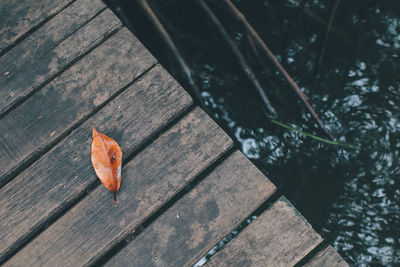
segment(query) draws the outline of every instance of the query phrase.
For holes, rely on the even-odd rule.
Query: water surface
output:
[[[295,0],[262,0],[234,1],[309,98],[314,108],[330,131],[339,141],[360,146],[360,150],[331,145],[323,143],[271,123],[259,97],[219,33],[195,1],[176,0],[172,1],[149,0],[189,65],[201,90],[202,99],[215,119],[235,140],[241,150],[268,176],[323,237],[330,242],[349,263],[358,266],[383,265],[394,266],[400,263],[400,109],[400,0],[357,0],[340,2],[327,43],[321,66],[316,66],[328,19],[335,1],[310,0],[301,17],[294,23],[298,10]],[[259,50],[255,51],[244,29],[239,26],[217,0],[209,3],[257,75],[278,113],[278,121],[319,136],[325,137],[298,97]],[[173,56],[159,37],[157,32],[138,7],[128,1],[113,1],[113,6],[139,38],[160,61],[185,87],[190,88]]]

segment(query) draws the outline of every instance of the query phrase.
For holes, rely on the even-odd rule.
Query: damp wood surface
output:
[[[97,264],[112,266],[190,266],[194,264],[257,210],[263,210],[267,203],[279,198],[274,185],[240,152],[233,149],[233,140],[199,107],[195,106],[191,97],[101,0],[2,0],[0,4],[0,266],[83,266]],[[289,266],[297,263],[323,240],[284,196],[276,201],[242,232],[213,256],[207,264],[211,266],[258,266],[262,265]],[[117,195],[118,204],[114,208],[113,195],[98,181],[90,160],[92,127],[117,141],[123,152],[122,183]],[[331,247],[316,252],[309,262],[309,266],[331,265],[348,266]]]
[[[0,55],[4,53],[3,51],[20,38],[27,34],[42,23],[59,12],[74,0],[56,0],[58,1],[50,0],[2,0],[0,3]]]

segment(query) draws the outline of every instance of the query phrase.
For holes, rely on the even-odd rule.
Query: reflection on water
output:
[[[315,70],[321,41],[326,28],[325,24],[335,1],[311,1],[291,33],[286,35],[297,13],[296,0],[276,1],[272,0],[244,1],[234,1],[253,25],[307,95],[326,126],[339,141],[361,146],[361,151],[325,144],[270,123],[254,89],[242,72],[218,33],[208,21],[194,1],[162,1],[152,0],[153,5],[162,16],[164,23],[197,77],[203,99],[215,118],[237,142],[243,151],[285,194],[315,227],[345,258],[348,262],[358,266],[377,265],[394,265],[400,262],[400,97],[400,0],[377,1],[367,0],[341,1],[325,51],[321,68]],[[211,6],[224,24],[261,81],[279,114],[279,121],[320,136],[324,135],[291,89],[283,80],[274,67],[255,53],[245,34],[221,6],[211,1]],[[134,13],[132,24],[137,35],[171,73],[184,83],[178,67],[150,24],[128,4],[121,0],[127,14]]]

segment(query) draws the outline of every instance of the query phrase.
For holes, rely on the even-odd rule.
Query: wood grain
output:
[[[0,120],[0,185],[10,179],[14,170],[38,154],[44,149],[50,147],[95,110],[146,70],[156,62],[154,58],[144,47],[125,27],[124,28],[117,33],[71,67]],[[54,131],[55,135],[50,136]]]
[[[123,180],[118,195],[118,205],[113,208],[113,196],[109,191],[101,186],[98,187],[79,203],[31,242],[6,263],[5,266],[24,265],[27,261],[32,266],[78,266],[90,264],[95,259],[106,252],[112,245],[118,242],[131,232],[203,170],[214,161],[232,145],[232,141],[204,112],[197,108],[140,153],[122,169]]]
[[[219,166],[203,181],[188,194],[169,209],[162,216],[118,254],[107,263],[108,266],[184,266],[192,265],[204,255],[235,227],[244,220],[275,191],[275,186],[240,152],[235,152]]]
[[[92,17],[96,12],[82,12],[86,9],[83,5],[83,11],[69,12],[76,5],[73,5],[62,12],[17,46],[2,57],[0,59],[0,74],[7,73],[7,75],[0,75],[4,78],[0,80],[0,114],[4,113],[23,100],[39,88],[45,81],[49,81],[53,78],[78,57],[85,53],[97,45],[107,37],[122,24],[118,19],[110,10],[106,10],[78,30],[76,28]],[[58,32],[57,24],[71,26],[66,29],[66,26],[62,27],[63,35],[51,34],[55,31]],[[75,18],[79,23],[67,23]],[[94,10],[98,12],[97,8],[94,5]],[[59,16],[64,22],[60,23]],[[76,12],[81,16],[77,17]]]
[[[230,242],[220,251],[213,256],[207,266],[293,266],[305,256],[316,246],[322,241],[322,238],[315,232],[304,218],[290,203],[286,198],[282,197],[269,209],[247,227],[235,238]]]
[[[36,27],[45,20],[60,11],[74,0],[56,0],[58,1],[50,0],[2,0],[0,3],[0,53],[10,45]]]
[[[147,140],[174,118],[191,105],[191,98],[163,68],[158,65],[147,73],[122,93],[55,147],[47,153],[10,183],[0,190],[0,259],[11,250],[22,243],[24,239],[65,206],[76,198],[92,183],[97,181],[90,161],[91,133],[91,125],[95,126],[98,130],[115,139],[120,145],[123,150],[124,159],[135,151],[137,147]],[[123,172],[123,181],[127,178]]]
[[[306,264],[303,266],[310,267],[318,267],[322,266],[327,267],[347,267],[349,266],[345,260],[339,255],[333,247],[329,246],[328,247],[321,251],[317,254]]]
[[[26,68],[39,58],[55,47],[66,38],[85,24],[93,17],[106,7],[100,0],[89,1],[85,0],[78,0],[55,16],[26,38],[0,58],[0,80],[6,79],[9,77]],[[4,75],[5,72],[9,72],[8,75]]]

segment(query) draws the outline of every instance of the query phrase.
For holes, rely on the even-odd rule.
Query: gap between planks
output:
[[[93,262],[93,266],[102,266],[105,264],[113,257],[122,250],[128,245],[142,233],[164,213],[169,209],[176,203],[186,195],[209,175],[220,165],[229,157],[230,157],[235,150],[236,149],[232,146],[214,162],[209,166],[180,191],[161,207],[156,211],[147,219],[141,224],[137,228],[134,233],[129,233],[123,240],[112,247],[103,255]]]
[[[66,136],[74,129],[85,121],[106,104],[126,89],[129,85],[146,71],[157,63],[153,57],[143,46],[127,29],[123,28],[116,33],[54,80],[15,109],[0,121],[0,128],[3,134],[0,138],[1,147],[0,160],[1,173],[0,178],[0,186],[12,179],[14,175],[24,169]],[[54,136],[48,138],[47,128],[57,132]],[[120,45],[120,49],[116,52],[114,47]],[[93,64],[103,64],[93,69]],[[82,98],[79,94],[86,94],[87,98]]]
[[[328,245],[327,247],[320,251],[310,259],[311,260],[304,265],[304,266],[309,267],[330,266],[341,267],[349,267],[349,265],[341,256],[332,246]]]
[[[106,9],[104,11],[97,14],[56,45],[31,62],[22,62],[22,64],[18,64],[17,69],[9,70],[13,73],[8,75],[7,79],[0,80],[0,87],[2,90],[0,93],[0,120],[20,105],[62,73],[99,46],[117,32],[122,26],[119,20],[112,14],[110,10]],[[12,66],[13,56],[9,56],[8,60],[4,58],[0,58],[0,66]],[[67,47],[74,47],[71,52],[64,52],[70,48]]]
[[[262,204],[249,216],[233,229],[230,233],[226,235],[217,243],[195,263],[194,266],[199,267],[197,266],[202,266],[208,262],[212,256],[213,256],[226,246],[230,242],[242,231],[257,219],[261,214],[272,206],[279,198],[283,196],[282,192],[277,188],[276,191]]]
[[[20,247],[37,235],[42,225],[59,218],[66,211],[65,207],[69,207],[78,199],[84,196],[86,189],[91,188],[93,182],[97,183],[97,179],[86,180],[93,173],[90,163],[90,155],[88,149],[90,145],[89,141],[91,125],[95,125],[100,130],[107,134],[116,138],[124,149],[124,159],[129,160],[136,149],[148,144],[149,139],[160,134],[165,126],[171,125],[180,114],[190,107],[192,101],[185,92],[159,64],[144,74],[123,92],[86,122],[76,129],[65,139],[22,173],[11,183],[0,190],[0,202],[4,203],[0,209],[1,236],[8,247],[0,249],[0,255],[11,254],[6,250],[12,250],[14,254]],[[75,158],[84,158],[84,171],[79,169],[62,174],[64,167],[56,162],[58,161],[73,166],[77,164]],[[65,180],[64,190],[60,189],[64,197],[51,189],[59,184],[53,175],[61,171],[62,180]],[[38,195],[34,204],[27,198],[32,193],[30,188],[34,188],[33,192]],[[14,220],[13,230],[10,234],[6,228]],[[125,113],[133,115],[121,117],[120,112],[123,107]],[[39,205],[45,212],[36,211],[35,205]],[[55,196],[59,205],[52,204]],[[22,215],[18,216],[16,209],[19,209]],[[7,208],[9,201],[15,202]],[[80,144],[80,140],[85,141],[85,144]],[[155,110],[149,111],[146,106]],[[22,229],[32,229],[26,232]],[[28,191],[24,193],[24,186]],[[29,223],[29,227],[23,226]],[[8,239],[3,235],[9,235]],[[68,188],[69,183],[72,187]]]
[[[285,197],[281,197],[268,209],[263,213],[252,223],[241,232],[220,251],[213,256],[208,263],[209,266],[293,266],[304,257],[322,241],[320,235],[313,230],[311,226],[305,219],[293,206]]]
[[[230,148],[232,144],[231,140],[201,109],[197,108],[180,121],[129,162],[124,168],[125,177],[125,182],[119,193],[119,204],[116,208],[112,208],[112,197],[106,189],[98,187],[56,222],[43,232],[6,263],[12,265],[18,262],[25,262],[26,257],[30,258],[31,265],[52,264],[65,264],[80,265],[91,264],[110,249],[116,243],[120,242],[129,233],[161,207],[187,184],[196,177]],[[32,263],[32,258],[36,259]]]
[[[17,32],[15,36],[9,40],[4,42],[4,44],[0,44],[0,57],[2,56],[9,51],[14,47],[17,45],[27,37],[38,29],[48,21],[50,20],[59,13],[61,12],[75,2],[77,0],[65,0],[66,4],[55,9],[53,13],[48,14],[43,18],[39,21],[35,23],[34,21],[33,25],[29,28],[27,28],[20,33]],[[24,17],[25,20],[29,20],[29,15],[28,17],[26,13]],[[62,1],[49,1],[51,2],[58,3],[62,3]],[[3,29],[7,29],[5,25],[3,25]],[[14,3],[13,3],[12,4],[16,6],[18,5]],[[5,3],[6,0],[2,2]],[[15,19],[15,17],[12,18]],[[21,25],[16,25],[19,26]]]
[[[128,264],[136,266],[186,266],[194,264],[198,259],[253,211],[274,193],[275,187],[241,152],[236,151],[231,154],[217,166],[195,187],[181,198],[146,229],[126,247],[113,257],[106,265],[111,266],[124,266]]]

